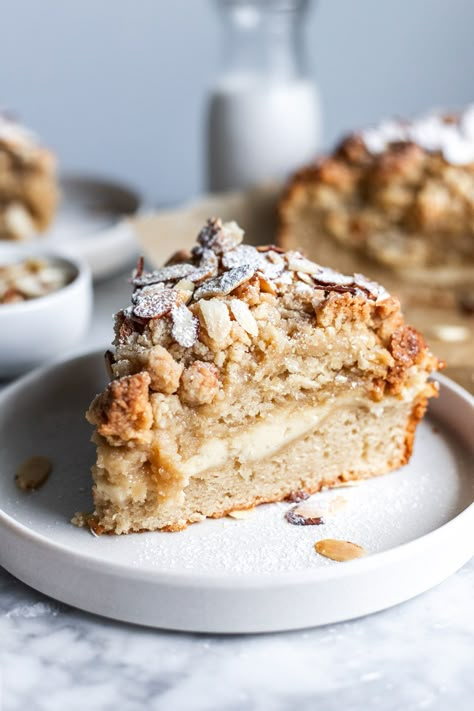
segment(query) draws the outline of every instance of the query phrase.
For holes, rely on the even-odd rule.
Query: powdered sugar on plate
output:
[[[440,522],[449,520],[459,504],[462,487],[474,489],[474,483],[469,478],[467,459],[461,466],[466,478],[460,486],[458,461],[447,446],[446,435],[434,434],[430,422],[423,422],[419,429],[414,457],[409,465],[396,472],[343,488],[323,491],[304,501],[304,506],[333,510],[325,519],[323,524],[315,526],[295,526],[288,523],[284,515],[294,507],[295,503],[281,503],[258,506],[246,520],[221,519],[204,521],[176,534],[141,534],[136,546],[138,556],[132,565],[171,572],[265,574],[323,568],[341,564],[314,554],[314,544],[319,540],[330,538],[348,540],[364,547],[369,555],[393,548],[437,528]],[[341,496],[346,500],[345,506],[338,506]]]

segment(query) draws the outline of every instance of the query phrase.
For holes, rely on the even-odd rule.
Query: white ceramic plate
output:
[[[106,277],[129,265],[136,256],[138,249],[133,228],[129,218],[137,214],[140,207],[140,198],[132,189],[112,182],[91,177],[67,175],[60,178],[61,201],[54,223],[47,233],[38,240],[38,246],[47,249],[60,250],[66,254],[83,258],[90,265],[94,279]]]
[[[104,386],[102,356],[95,352],[36,371],[4,390],[0,397],[0,563],[20,579],[44,593],[85,610],[122,620],[170,629],[224,633],[265,632],[307,627],[361,616],[397,604],[432,587],[463,565],[473,553],[474,505],[473,447],[474,417],[473,398],[449,380],[441,378],[441,397],[431,403],[430,414],[418,430],[414,455],[410,464],[400,471],[354,486],[317,494],[322,501],[342,496],[347,504],[322,526],[290,526],[283,517],[290,504],[261,505],[247,520],[208,520],[178,533],[151,533],[117,537],[94,537],[87,531],[73,527],[68,521],[76,510],[91,510],[89,467],[94,458],[94,447],[89,443],[90,429],[82,416],[92,396]],[[34,454],[47,455],[54,463],[54,472],[41,490],[26,495],[14,485],[14,470],[24,458]],[[366,558],[339,564],[316,555],[313,545],[319,538],[347,539],[364,546],[371,554]]]

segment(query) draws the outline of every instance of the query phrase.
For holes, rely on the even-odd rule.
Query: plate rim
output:
[[[474,500],[465,509],[443,524],[428,533],[384,551],[377,552],[360,559],[345,562],[344,566],[333,566],[326,568],[313,568],[306,570],[251,573],[242,574],[236,571],[198,573],[187,570],[169,572],[129,566],[130,564],[96,558],[63,543],[59,543],[19,522],[0,506],[0,530],[4,529],[14,536],[39,547],[43,551],[56,553],[59,557],[75,558],[75,565],[97,572],[119,575],[149,583],[189,587],[199,587],[210,583],[219,589],[250,590],[270,581],[274,584],[296,586],[305,583],[327,582],[366,573],[386,565],[392,565],[402,559],[414,556],[439,537],[443,538],[447,531],[460,526],[464,527],[471,520],[474,528]],[[102,348],[77,352],[73,357],[62,357],[23,376],[0,391],[0,406],[20,389],[27,387],[30,383],[54,373],[57,368],[81,360],[99,360],[102,355]],[[436,374],[434,378],[446,389],[465,402],[472,412],[474,420],[474,397],[462,387],[444,375]],[[149,536],[160,532],[148,532]]]

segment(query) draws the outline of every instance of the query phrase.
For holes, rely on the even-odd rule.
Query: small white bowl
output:
[[[47,295],[20,302],[8,304],[0,304],[0,378],[10,378],[18,375],[62,354],[66,350],[74,346],[84,337],[89,325],[92,308],[92,288],[90,267],[81,259],[29,246],[0,245],[0,266],[34,257],[40,257],[57,264],[63,264],[74,275],[71,282],[65,286]]]

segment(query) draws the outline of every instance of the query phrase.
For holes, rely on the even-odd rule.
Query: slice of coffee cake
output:
[[[415,429],[426,408],[427,398],[437,393],[435,385],[427,382],[429,373],[438,367],[437,359],[428,351],[421,336],[403,321],[398,301],[377,284],[360,275],[346,276],[311,262],[297,252],[285,252],[273,246],[255,248],[241,243],[243,232],[237,225],[213,219],[203,228],[191,253],[178,253],[165,267],[146,274],[140,266],[133,277],[132,305],[116,314],[114,353],[107,353],[111,382],[94,400],[86,417],[96,428],[97,462],[93,469],[95,511],[89,522],[99,532],[123,533],[153,529],[178,530],[206,517],[220,517],[233,510],[285,499],[296,490],[317,491],[322,487],[381,474],[407,463],[412,450]]]

